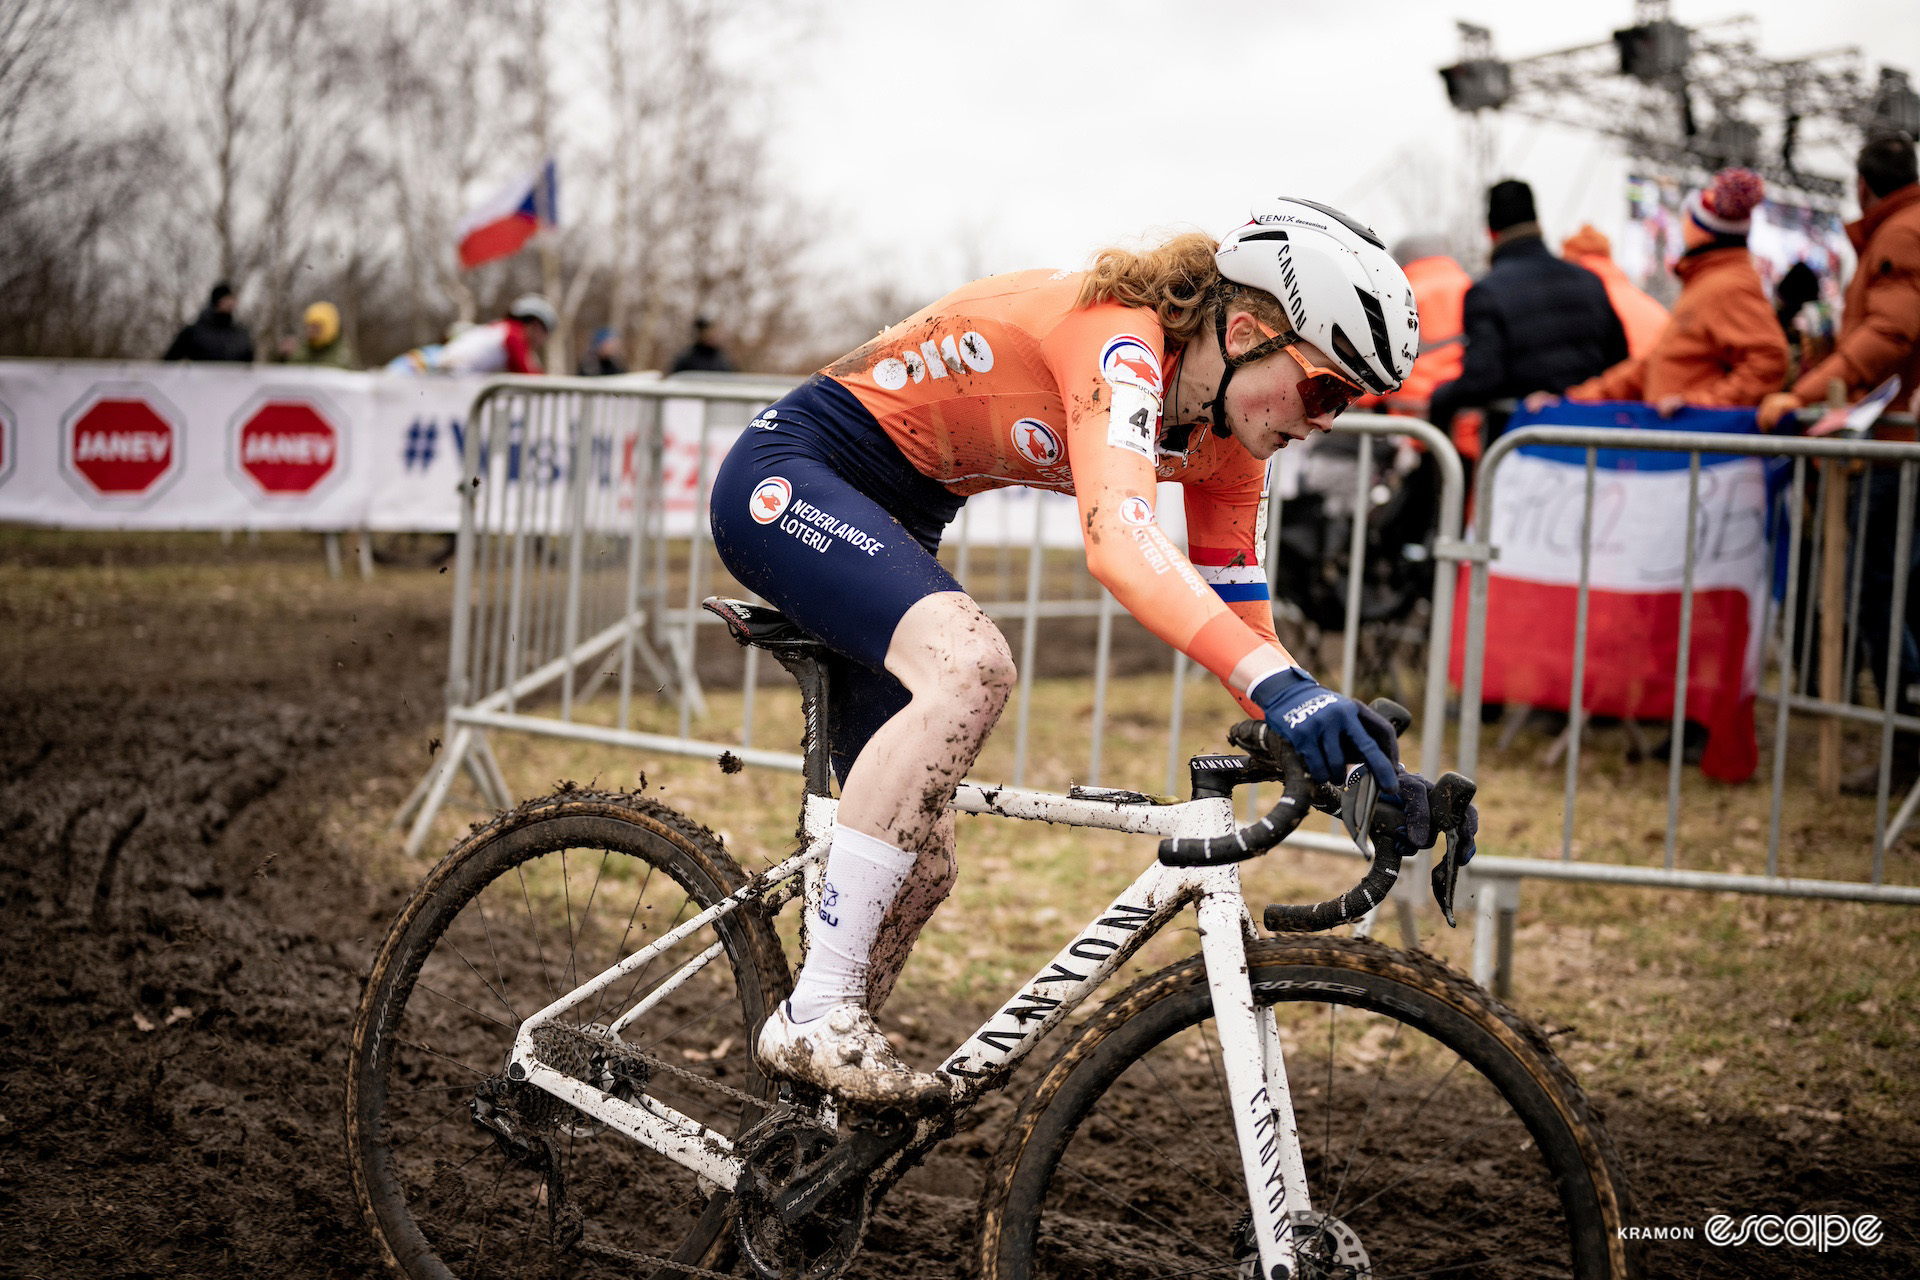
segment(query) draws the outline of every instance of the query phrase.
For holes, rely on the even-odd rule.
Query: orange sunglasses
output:
[[[1366,394],[1366,390],[1341,371],[1315,364],[1304,355],[1295,343],[1286,343],[1281,347],[1301,369],[1304,376],[1296,388],[1307,417],[1337,416]],[[1269,342],[1281,336],[1255,317],[1250,317]]]

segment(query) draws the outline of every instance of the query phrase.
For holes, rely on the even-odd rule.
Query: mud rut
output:
[[[0,1276],[361,1276],[376,1270],[348,1185],[339,1118],[346,1031],[372,950],[407,886],[322,826],[325,804],[380,784],[369,803],[386,804],[415,777],[433,728],[444,631],[444,579],[422,576],[418,592],[383,592],[384,604],[340,590],[259,622],[213,599],[178,599],[164,608],[78,603],[94,617],[80,629],[59,609],[0,599],[0,895],[0,958]],[[1697,1226],[1713,1211],[1878,1213],[1888,1224],[1885,1244],[1815,1259],[1809,1251],[1654,1245],[1652,1275],[1920,1275],[1913,1206],[1920,1204],[1920,1157],[1872,1133],[1843,1129],[1819,1148],[1783,1141],[1773,1120],[1738,1116],[1709,1126],[1629,1097],[1603,1100],[1647,1223]],[[970,1248],[978,1178],[1012,1106],[999,1096],[880,1209],[856,1275],[954,1276]],[[978,1021],[978,1012],[907,1001],[915,1057],[928,1059]],[[1169,1193],[1139,1174],[1139,1197]],[[1467,1202],[1500,1189],[1463,1186]]]

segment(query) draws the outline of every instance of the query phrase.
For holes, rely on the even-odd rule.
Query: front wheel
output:
[[[1276,1016],[1307,1173],[1313,1217],[1296,1223],[1297,1280],[1382,1280],[1401,1275],[1600,1279],[1634,1274],[1618,1229],[1629,1222],[1626,1190],[1609,1140],[1576,1083],[1534,1026],[1438,960],[1358,939],[1316,937],[1261,940],[1247,949],[1254,1000]],[[983,1280],[1251,1276],[1258,1272],[1244,1183],[1204,968],[1198,957],[1149,976],[1113,1000],[1070,1041],[1027,1097],[989,1171],[981,1212],[980,1274]]]
[[[637,798],[571,793],[523,806],[461,842],[412,895],[376,957],[351,1040],[346,1125],[354,1184],[367,1222],[388,1263],[410,1280],[479,1280],[494,1276],[627,1279],[652,1274],[663,1256],[709,1269],[724,1264],[731,1242],[731,1195],[508,1072],[508,1055],[523,1020],[743,886],[746,876],[708,832],[664,806]],[[750,905],[708,922],[586,1001],[532,1032],[545,1061],[641,1107],[667,1106],[733,1140],[760,1118],[773,1088],[750,1061],[751,1038],[789,985],[785,961],[765,910]]]

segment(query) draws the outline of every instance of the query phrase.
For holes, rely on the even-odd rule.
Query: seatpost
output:
[[[782,648],[770,648],[774,655],[794,678],[801,692],[803,717],[803,777],[807,794],[831,797],[832,779],[829,738],[825,719],[830,688],[830,675],[824,654],[817,652],[791,652]]]

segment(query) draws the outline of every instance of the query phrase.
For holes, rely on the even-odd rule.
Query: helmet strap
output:
[[[1215,304],[1214,321],[1215,336],[1223,367],[1216,391],[1207,408],[1213,434],[1224,439],[1232,434],[1227,422],[1225,399],[1230,382],[1238,369],[1282,350],[1300,340],[1296,332],[1288,329],[1236,356],[1228,355],[1226,341],[1228,303],[1239,289],[1231,286],[1229,291],[1223,292]]]

